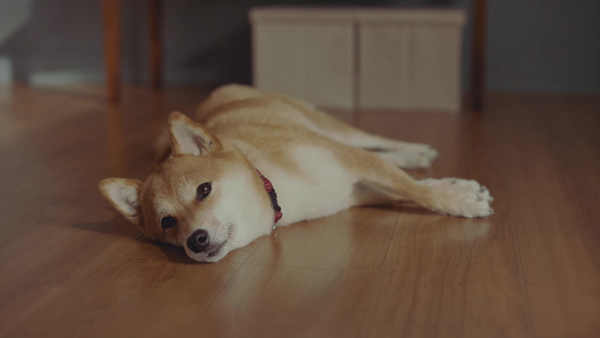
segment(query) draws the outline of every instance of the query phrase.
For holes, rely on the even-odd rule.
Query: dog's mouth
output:
[[[217,256],[221,252],[223,248],[232,237],[232,233],[233,225],[232,223],[228,228],[228,235],[227,239],[213,248],[209,251],[208,250],[207,258],[211,258]]]
[[[227,242],[229,240],[225,240],[225,241],[219,244],[211,250],[208,253],[207,257],[213,257],[217,255],[221,252],[221,250]]]

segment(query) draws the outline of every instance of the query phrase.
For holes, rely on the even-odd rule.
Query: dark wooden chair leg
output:
[[[121,45],[120,0],[102,0],[102,6],[104,33],[104,43],[105,67],[107,86],[107,95],[110,101],[117,101],[119,98],[121,74]]]
[[[472,13],[473,17],[472,59],[471,80],[471,89],[472,109],[476,111],[480,111],[483,109],[485,88],[485,65],[486,43],[486,30],[487,8],[487,0],[473,0],[473,9]]]
[[[159,88],[162,84],[162,50],[161,27],[161,20],[162,0],[149,0],[148,9],[149,48],[149,60],[151,83],[154,88]]]

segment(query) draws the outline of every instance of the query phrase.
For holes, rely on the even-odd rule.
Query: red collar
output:
[[[276,226],[276,224],[282,217],[281,207],[278,205],[277,200],[277,196],[272,184],[261,172],[257,170],[258,173],[271,200],[272,207],[274,211],[274,217],[273,230]]]

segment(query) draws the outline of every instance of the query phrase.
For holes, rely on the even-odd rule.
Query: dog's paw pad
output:
[[[436,201],[434,210],[454,216],[458,216],[470,218],[485,217],[489,216],[493,214],[493,210],[490,205],[491,199],[487,190],[485,194],[477,192],[452,189],[442,188],[435,191],[435,199]]]

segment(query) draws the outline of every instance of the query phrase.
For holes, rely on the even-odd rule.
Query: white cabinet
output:
[[[457,112],[461,110],[461,90],[460,75],[462,34],[466,15],[460,10],[425,9],[299,8],[266,7],[251,10],[250,16],[253,28],[253,61],[254,83],[259,89],[282,92],[299,97],[325,108],[358,109],[366,111],[388,110],[405,111],[434,111]]]

